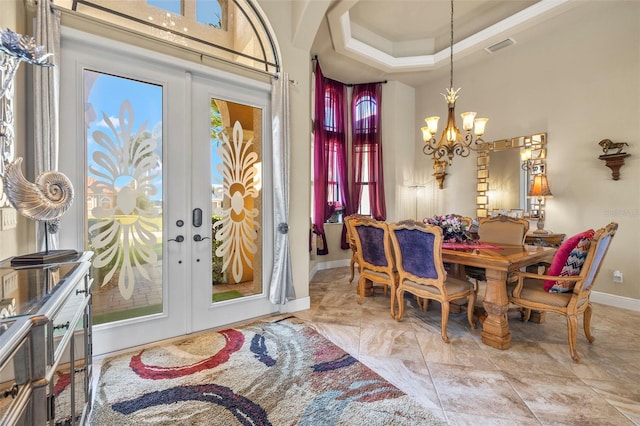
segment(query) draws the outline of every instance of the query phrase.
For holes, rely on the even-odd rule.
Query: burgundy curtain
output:
[[[333,212],[328,203],[330,182],[338,182],[340,200],[345,204],[345,211],[349,211],[349,205],[348,177],[345,122],[346,118],[345,101],[346,86],[342,83],[323,77],[319,62],[316,62],[315,77],[315,92],[314,145],[314,230],[322,240],[322,248],[319,244],[316,254],[323,255],[328,253],[324,228],[324,224],[330,217]],[[333,170],[337,171],[338,176],[333,176]]]
[[[352,134],[352,200],[351,204],[356,212],[359,208],[363,188],[366,184],[369,189],[369,197],[372,217],[378,220],[386,220],[386,210],[384,192],[383,165],[381,131],[380,125],[381,121],[381,103],[382,83],[354,84],[352,99],[352,115],[353,119]]]

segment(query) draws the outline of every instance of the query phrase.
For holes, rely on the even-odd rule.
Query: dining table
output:
[[[483,306],[486,312],[486,317],[482,323],[481,341],[488,346],[500,349],[506,349],[510,348],[511,338],[507,316],[509,305],[507,286],[507,280],[510,273],[542,262],[551,262],[557,248],[531,245],[511,245],[473,243],[448,245],[443,244],[442,251],[443,262],[463,266],[473,266],[485,269],[486,283],[486,293],[483,300]]]

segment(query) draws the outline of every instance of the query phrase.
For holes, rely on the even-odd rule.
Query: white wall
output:
[[[17,221],[16,227],[0,231],[0,260],[13,256],[28,253],[35,250],[35,238],[33,222],[16,213]],[[27,68],[31,65],[21,64],[14,80],[14,113],[15,157],[26,157],[26,100]],[[9,29],[20,34],[29,34],[26,23],[24,4],[22,0],[2,0],[0,8],[0,28]],[[27,176],[29,171],[24,169],[27,165],[23,165],[23,173]],[[0,182],[0,192],[4,187]],[[28,157],[24,162],[29,163]]]
[[[382,102],[382,132],[384,180],[385,184],[385,197],[387,212],[387,221],[392,222],[415,217],[415,195],[414,166],[414,158],[413,154],[415,122],[413,116],[415,101],[415,92],[413,88],[396,81],[390,81],[383,85]]]
[[[583,2],[579,8],[571,11],[571,24],[557,19],[550,23],[547,34],[534,40],[522,42],[494,54],[491,59],[460,70],[454,66],[454,87],[463,87],[455,111],[473,110],[490,118],[485,136],[488,141],[541,132],[548,132],[548,150],[547,173],[554,198],[548,201],[546,229],[571,235],[588,228],[599,228],[612,221],[618,222],[620,227],[598,277],[596,290],[615,295],[640,299],[640,166],[640,2]],[[475,216],[475,154],[467,158],[455,158],[443,190],[435,192],[434,213],[454,212]],[[420,122],[424,116],[446,113],[446,106],[440,94],[448,84],[448,75],[417,90],[416,121]],[[611,180],[611,172],[598,157],[602,152],[597,143],[604,138],[630,143],[627,151],[631,155],[621,169],[620,181]],[[612,283],[612,270],[621,270],[624,275],[624,284]],[[416,169],[424,168],[426,163],[417,157]],[[421,149],[422,142],[416,139],[416,153]]]

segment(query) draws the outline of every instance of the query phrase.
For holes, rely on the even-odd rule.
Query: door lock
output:
[[[192,212],[192,223],[195,228],[202,226],[203,220],[203,214],[202,209],[198,208],[194,208]]]

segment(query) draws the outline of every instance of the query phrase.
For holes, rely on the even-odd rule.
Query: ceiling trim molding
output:
[[[447,64],[449,57],[449,47],[433,54],[408,56],[394,56],[381,50],[375,46],[354,38],[351,33],[351,22],[349,11],[359,0],[340,1],[327,15],[332,40],[336,52],[350,57],[360,62],[370,65],[388,73],[431,70]],[[574,0],[542,0],[537,3],[474,34],[454,44],[453,49],[454,56],[461,57],[482,49],[494,42],[511,36],[510,32],[530,26],[541,20],[554,16]],[[384,44],[395,44],[391,40]]]

